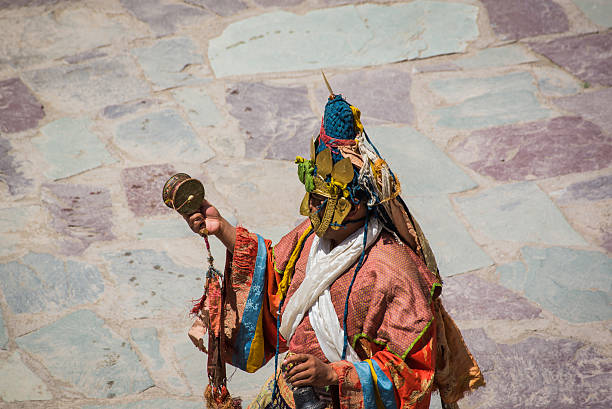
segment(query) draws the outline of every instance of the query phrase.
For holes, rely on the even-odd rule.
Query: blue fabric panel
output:
[[[375,360],[371,360],[374,369],[377,375],[377,382],[378,388],[382,402],[386,409],[397,408],[398,406],[395,398],[394,387],[393,383],[382,370],[379,365]]]
[[[354,365],[361,383],[364,402],[364,409],[377,409],[375,391],[370,367],[367,362],[355,362]]]
[[[245,306],[237,338],[236,337],[235,351],[232,364],[245,371],[251,347],[251,342],[254,337],[258,320],[262,306],[265,287],[265,275],[267,264],[267,252],[265,242],[261,236],[257,235],[258,243],[256,260],[252,282],[247,300]]]

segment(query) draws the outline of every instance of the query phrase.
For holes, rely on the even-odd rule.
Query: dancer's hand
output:
[[[283,363],[283,367],[287,368],[285,372],[285,378],[293,387],[310,386],[322,386],[335,385],[339,382],[336,372],[332,369],[331,365],[325,363],[313,355],[309,354],[288,354]]]

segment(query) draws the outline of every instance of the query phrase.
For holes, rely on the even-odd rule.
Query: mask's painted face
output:
[[[349,193],[347,186],[353,179],[354,173],[351,161],[347,158],[342,159],[333,165],[330,149],[325,149],[314,157],[314,144],[311,149],[311,160],[306,160],[299,157],[295,160],[298,164],[298,174],[301,182],[305,185],[306,193],[300,207],[300,214],[309,217],[317,235],[321,238],[330,227],[335,230],[340,228],[346,216],[351,211],[351,204],[348,199]],[[311,201],[311,193],[314,197]]]

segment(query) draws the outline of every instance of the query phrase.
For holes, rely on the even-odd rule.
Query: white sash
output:
[[[343,331],[332,303],[329,288],[334,281],[345,272],[357,261],[363,250],[363,226],[330,251],[330,241],[315,236],[311,246],[304,280],[290,299],[283,313],[280,328],[280,332],[288,342],[307,311],[312,325],[322,350],[329,361],[334,362],[341,360],[343,345]],[[379,236],[382,226],[376,217],[372,217],[369,221],[366,248],[370,247]],[[347,353],[347,360],[354,361],[359,361],[356,352],[349,346]]]

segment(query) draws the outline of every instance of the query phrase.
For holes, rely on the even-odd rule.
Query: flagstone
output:
[[[515,181],[539,178],[546,178],[574,173],[592,171],[609,167],[612,161],[612,136],[605,136],[598,126],[579,117],[569,117],[565,116],[521,125],[509,125],[474,132],[450,151],[453,156],[477,172],[502,181]]]
[[[572,0],[582,11],[587,17],[597,24],[606,28],[612,27],[612,4],[607,0]]]
[[[89,129],[93,123],[88,118],[62,118],[48,124],[41,128],[42,135],[32,139],[34,145],[38,148],[49,165],[44,172],[45,176],[55,180],[65,178],[100,166],[115,163],[116,159],[107,151],[104,143],[94,134]]]
[[[195,5],[203,7],[223,17],[231,16],[243,10],[248,7],[240,0],[226,0],[222,1],[214,0],[185,0],[186,3]]]
[[[612,88],[606,88],[598,90],[587,92],[577,95],[560,98],[554,100],[554,104],[563,109],[577,114],[601,127],[605,134],[612,135]]]
[[[138,101],[115,105],[110,105],[104,108],[101,114],[110,119],[116,119],[124,116],[130,114],[134,113],[142,109],[150,108],[156,104],[159,104],[159,101],[146,99],[143,99]]]
[[[430,139],[408,126],[399,128],[391,127],[375,127],[368,130],[369,135],[379,151],[392,170],[400,179],[403,196],[411,196],[458,192],[469,190],[478,185],[447,157]]]
[[[310,153],[310,140],[320,126],[320,120],[315,117],[310,107],[307,88],[303,87],[285,87],[273,86],[261,83],[252,83],[242,82],[231,85],[226,95],[226,103],[230,105],[230,114],[238,119],[240,126],[247,135],[245,156],[251,158],[262,158],[294,160],[296,156],[304,156]]]
[[[190,401],[162,398],[159,399],[143,400],[122,404],[106,405],[87,405],[82,407],[82,409],[170,409],[168,408],[177,409],[202,409],[202,404],[201,399],[197,401]]]
[[[8,191],[12,196],[23,192],[32,185],[32,180],[24,176],[24,175],[20,168],[21,163],[10,154],[12,147],[9,140],[0,136],[0,181],[7,185]]]
[[[127,27],[122,24],[120,19],[110,17],[108,11],[101,7],[88,7],[81,2],[76,2],[72,7],[63,7],[17,18],[10,16],[3,17],[0,24],[3,28],[3,40],[0,46],[0,63],[8,63],[18,69],[23,69],[33,65],[74,55],[121,41],[129,41],[142,34],[136,27]],[[41,0],[36,0],[40,3],[45,3]]]
[[[184,37],[165,39],[160,40],[150,47],[136,48],[132,50],[132,54],[135,55],[146,76],[154,85],[154,90],[160,90],[187,85],[200,84],[209,80],[202,78],[198,78],[192,74],[184,71],[184,68],[191,65],[201,65],[203,61],[202,55],[197,52],[197,47],[190,38]]]
[[[175,263],[166,253],[147,249],[138,249],[104,254],[104,258],[110,263],[110,273],[115,282],[116,312],[120,313],[122,317],[141,318],[149,318],[161,316],[170,311],[184,312],[191,308],[191,300],[200,298],[202,294],[204,267],[198,268],[186,267]]]
[[[303,2],[305,0],[255,0],[256,3],[262,6],[267,7],[276,6],[285,7],[297,5]]]
[[[75,64],[83,62],[91,59],[108,56],[108,54],[98,49],[94,49],[96,50],[91,50],[87,51],[74,55],[64,58],[65,61],[71,64]]]
[[[551,192],[550,194],[554,199],[556,203],[563,204],[568,204],[577,201],[586,201],[590,202],[612,198],[612,175],[604,175],[598,177],[571,184],[565,188],[558,191]]]
[[[521,292],[527,297],[555,315],[571,322],[586,322],[608,320],[612,318],[612,275],[612,259],[600,252],[579,250],[559,247],[545,248],[523,247],[521,251],[522,261],[506,264],[498,267],[501,284],[513,290]]]
[[[94,302],[98,299],[104,290],[105,285],[99,270],[96,266],[77,261],[60,259],[50,254],[37,253],[29,252],[19,260],[0,264],[1,287],[8,305],[13,312],[17,314],[23,313],[54,312],[82,304]]]
[[[197,135],[185,120],[174,109],[167,109],[162,111],[150,113],[122,123],[117,126],[114,139],[118,146],[141,161],[157,162],[164,161],[172,161],[202,163],[212,158],[215,154],[209,145],[207,141]]]
[[[562,97],[576,94],[584,91],[584,83],[578,80],[573,76],[557,66],[543,66],[536,65],[531,67],[532,72],[537,81],[539,91],[542,95],[552,97]]]
[[[497,240],[524,243],[528,242],[555,245],[587,245],[583,238],[575,232],[558,209],[544,192],[533,182],[522,182],[520,183],[502,185],[487,189],[470,196],[458,197],[454,200],[472,228],[487,236],[491,240]]]
[[[522,45],[514,44],[510,45],[479,50],[474,56],[461,57],[453,63],[464,69],[479,69],[493,67],[499,67],[522,64],[538,61],[538,59],[526,51]]]
[[[174,97],[182,107],[187,114],[190,121],[193,125],[204,127],[213,126],[218,124],[223,119],[217,107],[204,88],[180,88],[172,92]]]
[[[10,133],[19,132],[36,127],[38,123],[45,115],[43,106],[19,78],[12,78],[0,82],[0,131],[4,133]]]
[[[568,18],[560,5],[551,0],[524,0],[516,1],[494,0],[481,0],[486,8],[491,26],[497,35],[504,40],[514,40],[546,34],[561,33],[566,32],[569,28]]]
[[[113,398],[141,392],[155,385],[140,363],[137,356],[128,343],[107,328],[103,320],[88,310],[78,310],[45,327],[16,339],[17,344],[42,362],[53,377],[73,385],[76,390],[88,397],[95,398]]]
[[[342,67],[369,66],[464,51],[469,43],[478,37],[478,28],[476,23],[477,7],[467,4],[417,0],[408,4],[376,5],[368,4],[315,10],[299,15],[284,11],[276,11],[252,17],[230,24],[220,36],[210,41],[208,52],[211,65],[217,77],[221,77],[269,72],[281,72],[318,69],[322,67]],[[428,19],[428,15],[436,15],[436,19]],[[406,25],[406,20],[415,23]]]
[[[343,95],[349,103],[361,109],[362,121],[368,132],[368,119],[387,122],[412,124],[415,119],[414,108],[410,98],[412,80],[408,73],[393,69],[384,68],[371,70],[360,70],[327,77],[334,92]],[[322,108],[330,93],[322,80],[316,90],[317,100]]]
[[[127,203],[129,208],[135,215],[140,217],[161,214],[170,214],[171,210],[162,202],[161,193],[166,182],[173,174],[177,173],[174,167],[168,164],[161,164],[159,165],[148,165],[139,167],[125,168],[121,170],[121,181],[126,197]]]
[[[42,185],[41,197],[44,205],[52,216],[51,225],[56,231],[62,235],[59,240],[62,253],[70,255],[79,255],[88,248],[91,243],[111,240],[115,238],[112,232],[112,202],[109,190],[102,187],[68,184],[47,184]]]
[[[525,298],[516,294],[502,286],[485,280],[474,275],[467,274],[450,277],[444,280],[443,295],[444,306],[455,320],[519,320],[534,319],[540,316],[541,309],[534,306]]]
[[[80,64],[63,65],[25,72],[21,75],[25,81],[43,101],[52,101],[54,109],[71,113],[100,109],[108,105],[116,104],[148,96],[150,92],[150,86],[138,77],[135,63],[128,56],[121,56],[90,60]]]
[[[431,113],[441,118],[437,121],[438,125],[451,128],[464,129],[477,129],[514,123],[532,121],[553,116],[555,112],[541,105],[536,96],[537,90],[532,76],[526,72],[519,72],[496,77],[476,78],[456,78],[431,81],[429,85],[432,90],[444,98],[451,106],[434,109]]]
[[[536,52],[545,56],[577,77],[589,85],[595,85],[612,86],[612,50],[612,32],[605,32],[592,34],[561,38],[542,43],[537,43],[533,42],[529,43],[530,47]]]
[[[145,328],[132,328],[130,334],[133,341],[144,358],[145,363],[154,380],[156,381],[156,385],[163,387],[167,385],[184,395],[188,395],[189,391],[187,387],[173,368],[169,365],[161,354],[160,349],[160,341],[158,335],[157,329],[153,327]]]
[[[0,312],[0,349],[4,349],[5,350],[9,341],[7,330],[5,326],[4,318],[1,310]]]
[[[480,408],[547,408],[551,407],[567,409],[580,407],[607,408],[612,402],[609,392],[612,376],[610,372],[612,360],[590,346],[570,339],[556,338],[531,337],[515,344],[497,344],[485,335],[482,329],[463,330],[463,336],[478,361],[484,356],[491,366],[491,370],[485,373],[487,383],[486,387],[478,389],[463,400],[465,406],[471,407],[476,405]]]
[[[148,24],[152,31],[158,38],[173,33],[178,30],[180,26],[197,23],[204,17],[210,15],[206,11],[199,7],[195,7],[184,4],[175,4],[168,0],[121,0],[121,4],[133,14],[138,19]]]
[[[174,217],[169,220],[144,220],[142,226],[138,232],[138,238],[143,240],[152,239],[171,239],[178,238],[193,237],[193,233],[183,219],[178,217]]]
[[[5,359],[0,359],[0,399],[5,402],[51,400],[53,396],[44,382],[23,363],[20,352],[14,351]]]
[[[440,273],[444,278],[457,274],[485,267],[494,264],[492,260],[474,241],[456,215],[446,195],[431,195],[433,196],[405,197],[408,207],[420,225],[434,252]]]
[[[27,229],[30,224],[33,214],[41,209],[37,206],[19,206],[17,207],[8,207],[0,209],[0,256],[3,257],[19,251],[19,249],[27,248],[27,244],[29,241],[29,237],[21,233]]]

